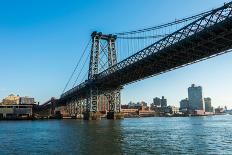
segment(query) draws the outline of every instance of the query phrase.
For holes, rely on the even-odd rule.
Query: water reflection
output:
[[[151,118],[129,119],[114,121],[109,120],[95,121],[69,120],[28,121],[0,121],[0,155],[11,154],[36,154],[40,155],[47,154],[55,155],[58,154],[62,155],[91,154],[99,155],[108,154],[113,154],[117,155],[124,154],[231,154],[232,150],[231,144],[232,142],[232,116],[215,116],[213,117],[169,118]]]
[[[83,135],[81,136],[82,142],[80,146],[81,148],[81,154],[90,154],[91,151],[94,154],[116,154],[114,155],[122,154],[121,144],[123,140],[122,137],[120,126],[120,121],[109,121],[108,120],[101,122],[102,121],[84,122]]]
[[[232,115],[227,118],[224,116],[215,116],[213,117],[202,117],[180,118],[151,118],[133,119],[123,122],[122,128],[123,127],[122,131],[125,136],[124,139],[123,152],[130,154],[143,154],[144,152],[147,154],[231,154],[232,148],[228,143],[232,143]],[[225,132],[225,125],[228,128]],[[217,118],[221,118],[219,122]]]

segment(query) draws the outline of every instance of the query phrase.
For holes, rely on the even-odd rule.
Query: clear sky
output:
[[[0,2],[0,93],[0,99],[12,93],[24,96],[34,96],[37,101],[43,102],[47,100],[52,96],[59,97],[65,84],[81,54],[84,46],[89,39],[92,31],[97,30],[107,33],[111,33],[137,29],[156,25],[162,23],[168,22],[174,19],[193,15],[222,5],[230,0],[134,0],[119,0],[115,1],[105,0],[19,0],[6,0]],[[178,106],[180,100],[187,97],[187,89],[192,83],[203,86],[204,97],[211,97],[214,106],[225,105],[232,107],[232,52],[224,55],[173,71],[154,77],[126,86],[122,92],[122,103],[125,104],[131,101],[139,101],[143,100],[150,103],[154,97],[163,95],[167,98],[169,104]]]

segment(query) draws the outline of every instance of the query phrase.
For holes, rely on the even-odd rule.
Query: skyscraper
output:
[[[164,96],[162,96],[161,101],[161,107],[167,107],[167,99],[164,98]]]
[[[213,108],[211,104],[211,98],[207,97],[209,98],[204,98],[205,106],[205,111],[208,112],[213,112]]]
[[[188,93],[189,105],[189,109],[192,110],[204,110],[204,104],[202,92],[202,87],[200,86],[195,86],[193,83],[192,86],[188,88]]]
[[[181,100],[180,103],[180,108],[181,110],[184,109],[188,110],[189,108],[189,102],[188,98]]]
[[[153,105],[156,106],[160,106],[161,104],[161,99],[158,97],[157,97],[153,99]]]

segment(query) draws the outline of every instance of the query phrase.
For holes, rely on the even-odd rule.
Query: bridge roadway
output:
[[[126,85],[139,80],[160,74],[181,67],[218,55],[227,52],[232,46],[232,25],[231,2],[221,7],[214,10],[186,26],[155,43],[133,55],[111,67],[100,73],[92,80],[87,80],[74,88],[61,95],[61,101],[63,101],[73,97],[86,98],[87,92],[92,85],[96,86],[105,90],[109,90]]]

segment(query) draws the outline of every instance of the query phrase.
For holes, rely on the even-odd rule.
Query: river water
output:
[[[0,155],[10,154],[25,155],[29,154],[42,155],[74,155],[79,154],[88,155],[95,154],[93,155],[128,154],[192,154],[225,154],[232,155],[232,115],[226,115],[224,116],[196,117],[188,117],[168,118],[162,117],[140,118],[136,118],[113,121],[111,120],[91,121],[73,120],[54,120],[32,121],[0,121]]]

